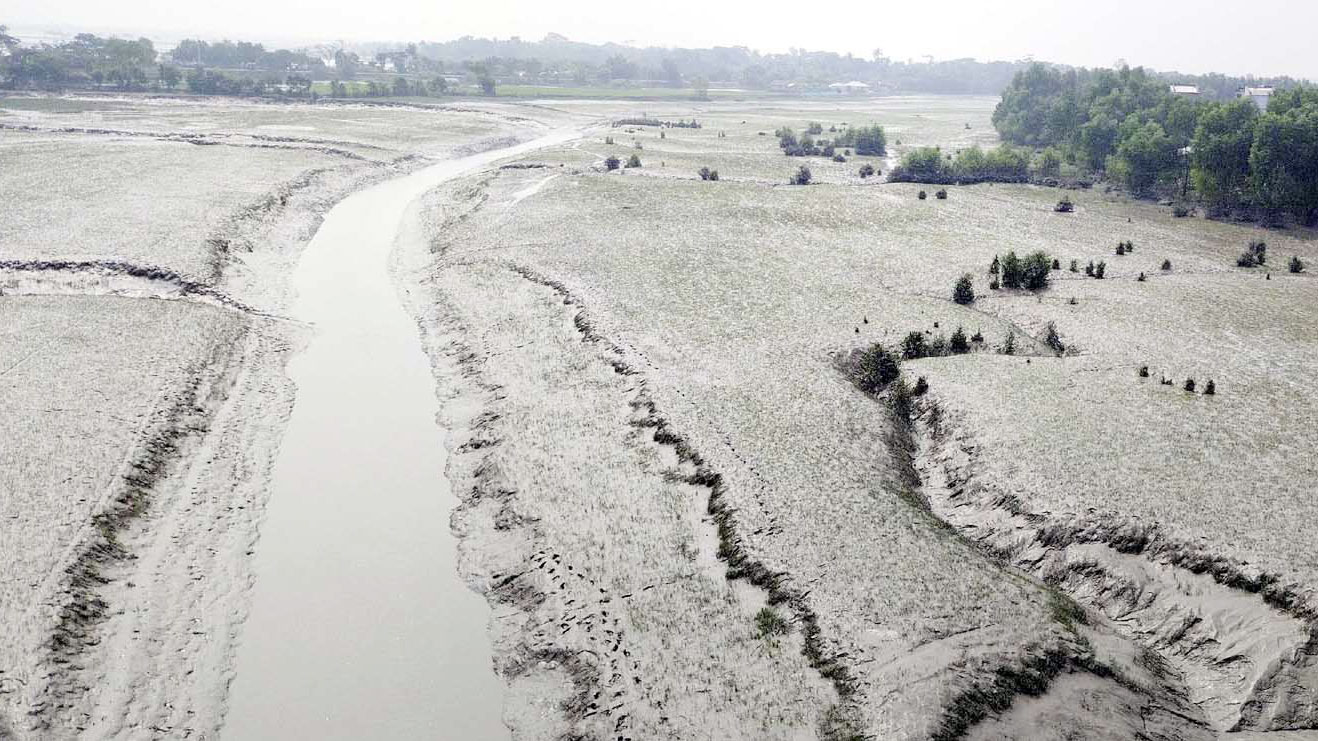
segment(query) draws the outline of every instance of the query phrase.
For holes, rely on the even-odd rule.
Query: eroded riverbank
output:
[[[431,187],[504,157],[571,138],[574,131],[561,130],[522,145],[445,162],[351,196],[329,212],[294,274],[294,317],[314,325],[315,333],[288,367],[298,393],[274,473],[274,487],[256,556],[254,598],[243,632],[224,730],[225,738],[498,738],[507,734],[500,721],[502,688],[490,670],[489,648],[484,638],[489,609],[458,578],[448,525],[442,430],[435,424],[434,382],[414,324],[400,303],[388,270],[388,258],[401,233],[415,239],[417,233],[400,229],[408,205]]]

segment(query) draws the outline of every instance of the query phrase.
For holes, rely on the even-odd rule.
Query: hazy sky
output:
[[[895,59],[975,57],[982,60],[1034,58],[1086,66],[1110,66],[1118,59],[1165,70],[1295,75],[1318,79],[1318,3],[1314,0],[1104,0],[1053,2],[1042,0],[853,0],[818,4],[764,0],[399,0],[368,2],[357,0],[5,0],[0,22],[18,28],[51,25],[176,38],[182,35],[252,39],[284,44],[338,40],[445,40],[465,35],[538,39],[552,31],[586,42],[612,41],[661,46],[741,45],[764,51],[784,51],[792,47],[853,53],[867,58],[876,47]]]

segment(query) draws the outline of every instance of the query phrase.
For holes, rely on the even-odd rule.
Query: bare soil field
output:
[[[758,599],[771,603],[801,637],[806,666],[784,664],[762,680],[778,687],[743,702],[795,713],[827,738],[1212,738],[1221,733],[1315,728],[1313,601],[1313,395],[1304,390],[1316,358],[1310,318],[1318,296],[1309,276],[1233,266],[1248,241],[1266,238],[1272,265],[1318,252],[1312,235],[1172,217],[1168,209],[1097,191],[1074,193],[1075,214],[1053,213],[1060,190],[1003,185],[951,188],[949,200],[916,200],[917,185],[863,183],[853,174],[858,163],[783,157],[771,133],[779,125],[881,122],[904,146],[990,144],[989,101],[935,100],[819,103],[792,110],[647,104],[647,117],[701,120],[701,130],[624,125],[522,160],[549,168],[505,169],[437,190],[424,208],[435,235],[431,253],[410,260],[413,297],[457,431],[449,477],[466,498],[456,518],[470,579],[503,612],[494,629],[500,672],[517,689],[508,717],[519,737],[602,736],[600,712],[632,738],[692,737],[665,713],[669,687],[709,681],[692,675],[681,657],[734,625],[755,636]],[[575,577],[611,596],[662,583],[635,570],[659,562],[651,537],[667,528],[677,542],[714,538],[719,565],[711,569],[699,548],[680,548],[676,571],[731,578],[737,603],[692,591],[664,601],[673,616],[649,622],[654,605],[608,610],[636,664],[654,666],[641,678],[565,658],[597,650],[575,632],[587,595],[572,589]],[[836,356],[877,341],[896,348],[910,331],[947,336],[956,326],[986,338],[970,355],[906,362],[905,375],[930,382],[908,426],[835,370]],[[1061,261],[1044,293],[988,290],[993,255],[1039,249]],[[704,630],[655,658],[643,646],[685,614],[707,614]],[[606,483],[648,471],[651,484],[703,482],[639,500]],[[950,300],[955,279],[971,272],[980,299],[967,308]],[[546,686],[565,692],[551,734],[542,724]],[[1103,281],[1068,271],[1070,260],[1108,262]],[[804,160],[823,184],[795,188],[784,183]],[[644,166],[606,173],[602,159],[636,153]],[[1051,320],[1070,349],[1058,358],[1042,340]],[[811,673],[833,685],[833,697],[799,692]],[[676,447],[666,464],[652,464],[651,441]],[[731,723],[725,737],[764,737],[766,730]],[[574,703],[625,689],[625,702]],[[724,718],[743,709],[733,702],[704,711]],[[674,497],[702,515],[680,521]],[[718,168],[720,182],[700,181],[698,167]],[[615,458],[619,444],[636,450],[629,466]],[[1113,254],[1120,239],[1138,245],[1128,257]],[[1010,333],[1018,355],[994,351]]]

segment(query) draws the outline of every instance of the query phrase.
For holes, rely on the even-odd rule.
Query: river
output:
[[[315,326],[311,341],[289,362],[288,373],[298,390],[274,471],[272,489],[255,555],[256,578],[249,615],[242,628],[223,732],[226,741],[257,739],[507,739],[510,734],[501,722],[503,685],[494,674],[486,629],[490,613],[485,601],[459,579],[449,515],[456,502],[443,475],[446,457],[431,366],[422,348],[417,325],[403,307],[388,270],[389,256],[401,233],[421,239],[416,230],[401,229],[406,208],[430,188],[504,158],[573,139],[578,131],[558,130],[525,144],[440,163],[358,192],[331,208],[292,276],[297,295],[292,315]]]

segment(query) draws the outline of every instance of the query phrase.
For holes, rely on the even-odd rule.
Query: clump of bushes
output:
[[[807,166],[801,165],[796,173],[789,179],[789,184],[796,185],[809,185],[812,180],[812,174]]]
[[[1067,195],[1062,198],[1054,207],[1054,211],[1060,213],[1070,213],[1074,211],[1074,205]]]
[[[642,163],[638,155],[637,156],[634,152],[628,159],[626,163],[626,168],[642,168]]]
[[[903,345],[902,358],[908,360],[912,360],[926,357],[928,353],[925,342],[925,336],[922,332],[916,331],[912,331],[907,335],[903,341]]]
[[[1016,346],[1015,335],[1009,330],[1006,335],[1002,344],[999,349],[999,353],[1006,355],[1014,355],[1016,351]]]
[[[1193,378],[1188,378],[1185,382],[1184,387],[1184,391],[1193,393],[1196,389],[1196,384]]]
[[[719,176],[718,171],[703,166],[698,172],[699,176],[702,181],[719,181]]]
[[[1101,280],[1105,278],[1106,263],[1104,261],[1100,261],[1094,268],[1093,275],[1094,278]]]
[[[617,170],[620,166],[621,162],[617,156],[609,156],[604,163],[607,171]]]
[[[1261,241],[1251,241],[1246,251],[1241,254],[1237,259],[1236,263],[1238,267],[1252,267],[1261,266],[1266,264],[1266,243]]]
[[[927,194],[925,190],[920,190],[917,196],[919,200],[927,200]]]
[[[970,351],[969,343],[965,332],[963,328],[957,327],[950,337],[948,344],[948,351],[952,354],[964,354]]]
[[[841,154],[833,154],[832,159],[835,162],[840,163],[844,163],[848,160]]]
[[[1008,288],[1022,288],[1032,291],[1037,291],[1047,287],[1052,262],[1045,253],[1040,251],[1033,253],[1022,259],[1013,250],[1000,259],[995,255],[995,264],[999,265],[1002,285]]]
[[[1069,265],[1069,271],[1073,273],[1078,272],[1078,260],[1072,259]]]
[[[862,179],[866,179],[875,175],[876,173],[875,169],[872,164],[866,163],[859,168],[858,174]]]
[[[865,393],[878,394],[899,377],[900,371],[898,356],[886,349],[881,343],[876,343],[868,348],[854,352],[847,358],[845,370],[855,385]]]
[[[1029,180],[1029,153],[1005,144],[994,149],[985,151],[976,146],[958,151],[954,157],[950,154],[945,155],[938,147],[926,147],[914,149],[903,156],[901,163],[890,172],[890,180],[897,182],[914,182],[934,184],[969,184],[987,182],[1021,183]]]
[[[1066,347],[1062,340],[1054,322],[1050,321],[1046,326],[1043,339],[1044,344],[1050,348],[1053,352],[1059,356],[1063,355],[1066,351]]]
[[[947,189],[939,189],[935,194],[936,199],[941,200],[946,200],[948,196]]]
[[[1296,274],[1302,273],[1305,269],[1305,263],[1297,256],[1292,256],[1288,264],[1289,273]]]
[[[759,637],[764,638],[787,634],[790,630],[790,625],[772,607],[764,607],[759,610],[754,618]]]
[[[954,287],[953,296],[953,300],[958,304],[965,305],[969,305],[973,303],[975,299],[973,287],[973,277],[968,273],[958,279]]]

